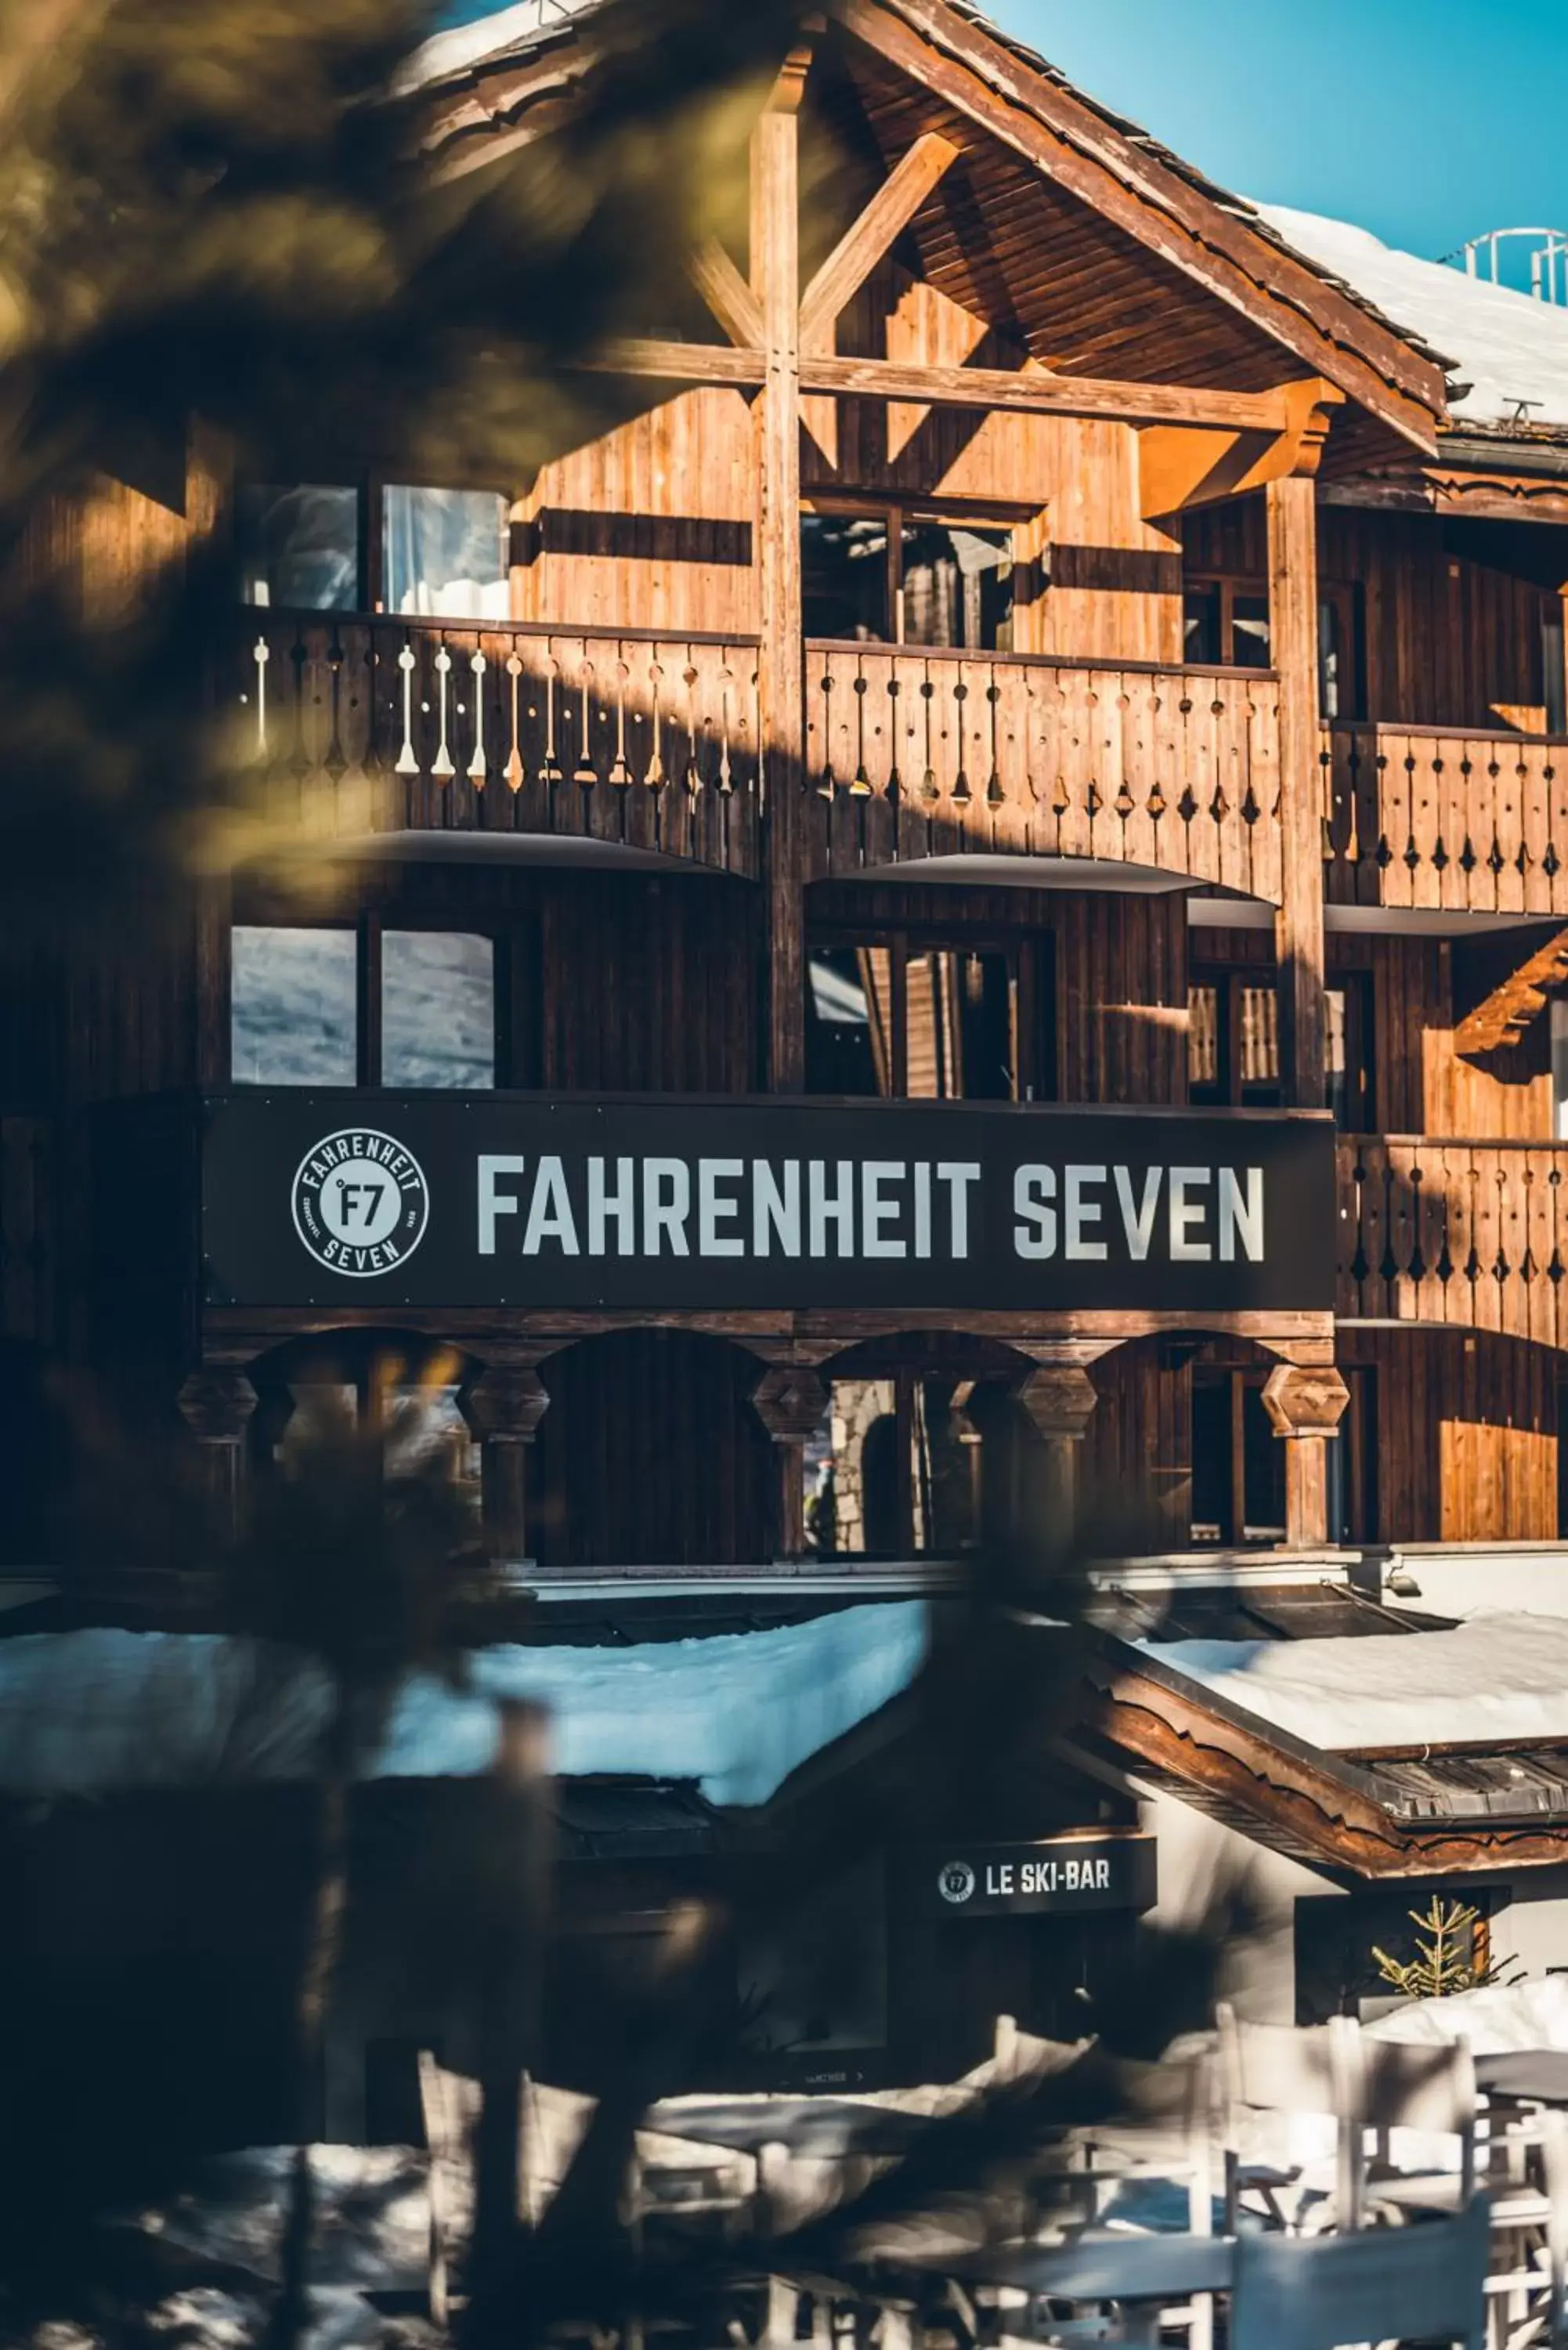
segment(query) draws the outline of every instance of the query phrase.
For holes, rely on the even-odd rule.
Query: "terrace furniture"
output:
[[[1382,2228],[1303,2239],[1272,2231],[1245,2234],[1234,2245],[1229,2350],[1336,2350],[1340,2345],[1414,2341],[1463,2344],[1466,2350],[1483,2350],[1486,2334],[1485,2289],[1489,2251],[1490,2213],[1485,2197],[1479,2197],[1455,2217],[1405,2228]]]

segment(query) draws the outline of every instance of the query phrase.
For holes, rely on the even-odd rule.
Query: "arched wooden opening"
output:
[[[751,1402],[764,1367],[753,1354],[721,1338],[676,1331],[638,1328],[590,1338],[547,1358],[541,1370],[551,1401],[538,1430],[531,1474],[530,1545],[541,1568],[760,1565],[773,1555],[776,1477],[773,1446]]]
[[[1013,1537],[1037,1491],[1041,1440],[1016,1402],[1016,1389],[1033,1367],[1028,1357],[997,1340],[948,1332],[908,1332],[867,1342],[831,1357],[819,1367],[828,1401],[822,1430],[805,1453],[807,1549],[820,1556],[950,1556]]]
[[[452,1344],[413,1332],[354,1329],[316,1334],[287,1342],[254,1361],[247,1372],[258,1398],[249,1433],[253,1471],[264,1475],[286,1464],[291,1453],[316,1435],[336,1429],[378,1430],[384,1436],[389,1468],[439,1457],[479,1508],[480,1464],[477,1446],[464,1420],[459,1399],[476,1365]]]

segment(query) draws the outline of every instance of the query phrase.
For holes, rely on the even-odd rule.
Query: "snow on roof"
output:
[[[527,48],[597,4],[598,0],[515,0],[514,5],[491,11],[468,23],[456,26],[432,36],[411,55],[400,78],[401,87],[410,90],[467,71],[490,57]]]
[[[1568,310],[1387,245],[1366,229],[1313,213],[1260,203],[1257,209],[1263,222],[1311,265],[1340,279],[1405,334],[1416,338],[1441,354],[1453,380],[1449,410],[1453,422],[1486,428],[1530,426],[1568,428]]]
[[[908,1688],[925,1661],[928,1608],[919,1601],[863,1605],[768,1631],[617,1648],[496,1646],[475,1653],[463,1691],[421,1678],[403,1690],[370,1775],[417,1778],[481,1775],[495,1759],[499,1699],[529,1698],[546,1703],[553,1716],[552,1764],[561,1776],[634,1775],[699,1783],[709,1801],[730,1806],[764,1804],[802,1763],[856,1728]],[[112,1789],[295,1779],[309,1773],[327,1711],[327,1689],[314,1666],[229,1637],[88,1629],[0,1642],[0,1791],[31,1796],[103,1793]]]
[[[1525,1614],[1500,1614],[1472,1620],[1451,1630],[1380,1637],[1347,1637],[1256,1642],[1194,1640],[1141,1644],[1151,1657],[1320,1751],[1568,1738],[1568,1619]]]

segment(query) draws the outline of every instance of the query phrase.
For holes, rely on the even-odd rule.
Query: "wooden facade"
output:
[[[1377,315],[972,18],[930,0],[836,0],[767,94],[750,138],[750,250],[697,254],[662,338],[604,353],[621,421],[505,484],[504,619],[387,609],[372,579],[349,610],[248,604],[214,616],[192,672],[238,743],[267,830],[306,852],[308,899],[242,870],[164,924],[32,957],[0,997],[0,1268],[7,1346],[129,1367],[202,1441],[223,1480],[243,1457],[260,1473],[307,1372],[379,1342],[452,1345],[502,1552],[554,1569],[744,1565],[803,1548],[802,1477],[846,1360],[906,1447],[929,1411],[1001,1413],[960,1433],[994,1461],[1028,1456],[1055,1504],[1082,1482],[1147,1487],[1158,1547],[1186,1550],[1199,1522],[1302,1543],[1554,1534],[1565,1237],[1545,1015],[1478,1055],[1461,1024],[1568,917],[1568,743],[1557,506],[1465,506],[1459,462],[1448,512],[1395,510],[1381,487],[1392,468],[1429,475],[1449,431],[1442,371]],[[1003,1043],[985,1047],[1021,1102],[1324,1110],[1340,1117],[1337,1315],[772,1316],[748,1308],[639,1330],[606,1315],[174,1315],[141,1339],[95,1215],[105,1105],[230,1082],[234,927],[347,927],[375,970],[386,932],[482,935],[493,957],[495,1085],[556,1095],[814,1093],[815,970],[854,959],[908,1090],[972,1090],[915,1032],[958,972]],[[109,603],[234,517],[196,457],[184,517],[115,484],[41,519],[34,560]],[[465,169],[493,138],[548,137],[560,46],[592,62],[579,26],[431,90],[431,151]],[[850,636],[814,628],[816,553],[831,543],[869,618]],[[1193,1495],[1224,1413],[1229,1503],[1204,1515]],[[934,1542],[934,1503],[895,1512],[899,1540]],[[376,1028],[360,1029],[358,1078],[374,1087]],[[939,576],[961,622],[919,602]],[[1287,1458],[1259,1467],[1257,1430]]]

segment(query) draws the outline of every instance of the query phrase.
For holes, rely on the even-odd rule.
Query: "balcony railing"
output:
[[[1553,1346],[1568,1346],[1568,1147],[1381,1137],[1341,1139],[1338,1149],[1337,1313],[1343,1317],[1446,1324],[1497,1331]]]
[[[1542,915],[1568,915],[1568,741],[1493,732],[1371,724],[1324,728],[1325,894],[1335,904]]]
[[[807,768],[817,813],[808,822],[815,874],[846,875],[901,861],[963,851],[1097,858],[1167,870],[1278,901],[1281,867],[1278,687],[1272,672],[1173,668],[809,641],[805,655]]]
[[[242,745],[264,775],[267,812],[275,819],[340,837],[405,829],[577,836],[754,876],[758,868],[761,785],[754,639],[369,618],[257,609],[245,614],[229,658],[226,698],[239,708]]]

